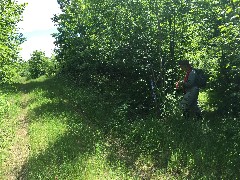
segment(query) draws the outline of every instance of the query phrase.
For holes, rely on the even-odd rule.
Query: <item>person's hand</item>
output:
[[[182,91],[181,82],[180,81],[176,82],[175,86],[176,84],[176,88],[175,91],[176,89],[176,93],[177,95],[181,94]]]
[[[176,84],[176,89],[179,89],[179,82],[180,81],[176,82],[175,86]]]
[[[176,89],[179,89],[183,87],[183,81],[180,81],[176,82]]]

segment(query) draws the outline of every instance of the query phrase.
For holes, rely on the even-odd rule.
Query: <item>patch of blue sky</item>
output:
[[[29,32],[27,32],[23,33],[23,36],[28,39],[33,37],[40,36],[48,36],[58,32],[57,29],[58,28],[50,28],[52,29],[44,30],[37,30]]]

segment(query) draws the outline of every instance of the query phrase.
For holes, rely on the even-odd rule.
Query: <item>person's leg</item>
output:
[[[183,116],[185,120],[188,120],[190,117],[190,111],[186,109],[187,110],[183,111]]]
[[[195,100],[192,105],[192,112],[194,117],[196,117],[196,119],[201,120],[202,119],[202,115],[200,107],[198,106],[198,102],[199,101]]]
[[[190,96],[190,92],[187,92],[183,97],[183,98],[180,103],[180,107],[182,111],[183,115],[183,116],[185,119],[189,119],[190,115],[189,107],[190,107],[189,101],[191,94]]]
[[[191,107],[193,115],[194,116],[198,119],[202,119],[201,109],[200,108],[198,104],[198,100],[199,90],[198,88],[195,88],[193,89],[191,95],[192,93],[192,100],[191,98],[192,103]]]
[[[191,116],[189,115],[192,114],[194,116],[198,115],[200,118],[201,112],[201,111],[198,105],[198,102],[199,88],[195,87],[197,88],[193,88],[185,94],[181,102],[180,101],[180,106],[183,112],[183,116],[187,119]]]

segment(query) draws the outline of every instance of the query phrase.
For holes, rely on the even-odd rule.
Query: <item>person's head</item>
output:
[[[184,71],[187,71],[192,68],[188,60],[180,60],[178,64],[179,64],[180,68]]]

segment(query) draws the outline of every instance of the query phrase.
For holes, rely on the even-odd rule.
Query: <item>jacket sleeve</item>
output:
[[[183,83],[183,87],[186,88],[190,88],[194,86],[195,85],[196,77],[196,71],[194,70],[192,70],[189,75],[187,82]]]

